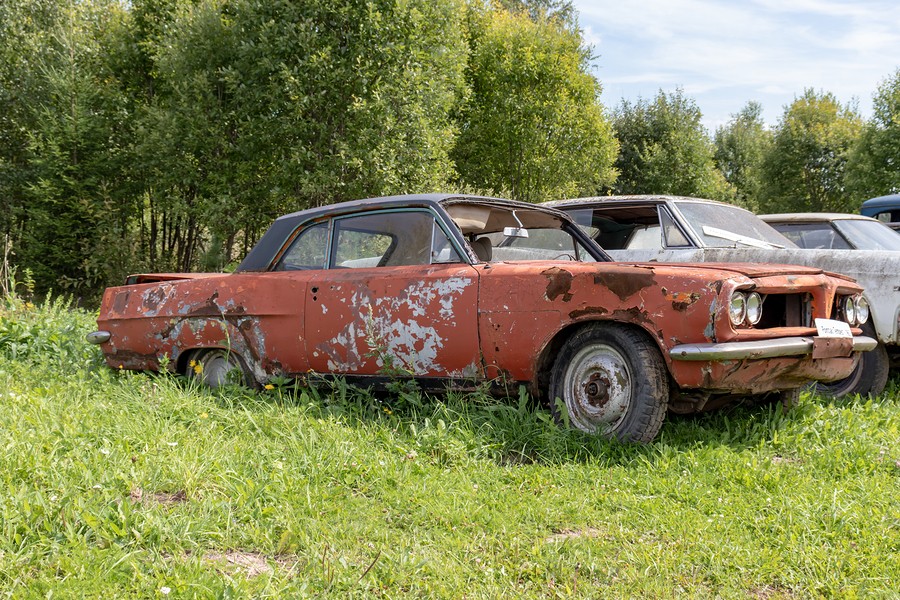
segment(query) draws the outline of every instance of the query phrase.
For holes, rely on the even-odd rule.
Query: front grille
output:
[[[812,296],[807,293],[793,294],[768,294],[764,296],[762,316],[755,329],[763,329],[781,327],[812,327]]]

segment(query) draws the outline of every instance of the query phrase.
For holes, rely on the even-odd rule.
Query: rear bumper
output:
[[[86,335],[86,339],[89,343],[94,344],[102,344],[108,341],[111,336],[110,332],[106,331],[95,331]]]
[[[671,359],[679,361],[715,361],[761,359],[798,356],[813,356],[817,337],[791,337],[768,340],[762,340],[739,342],[692,344],[684,344],[673,347],[669,353]],[[865,336],[855,336],[852,340],[852,352],[860,352],[874,349],[878,343],[875,339]]]

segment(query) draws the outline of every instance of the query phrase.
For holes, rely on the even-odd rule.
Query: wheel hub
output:
[[[610,399],[609,393],[610,385],[610,380],[603,374],[595,373],[590,376],[584,388],[588,403],[598,408],[604,406]]]

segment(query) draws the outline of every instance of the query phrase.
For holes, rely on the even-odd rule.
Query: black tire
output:
[[[565,342],[556,358],[551,374],[549,391],[554,417],[563,423],[562,406],[567,413],[569,425],[580,430],[624,441],[651,442],[658,434],[665,416],[669,394],[668,372],[657,346],[641,331],[617,324],[596,323],[579,330]]]
[[[884,344],[880,342],[875,349],[861,354],[860,359],[855,369],[846,379],[830,382],[815,382],[814,389],[817,393],[832,397],[838,397],[853,394],[876,396],[882,393],[886,386],[888,380],[890,368],[890,360]],[[871,337],[875,337],[874,332],[865,331]]]
[[[199,350],[192,354],[191,360],[187,366],[187,375],[205,385],[213,389],[227,385],[241,385],[252,387],[253,378],[240,356],[228,350],[222,349],[208,349],[206,350]]]

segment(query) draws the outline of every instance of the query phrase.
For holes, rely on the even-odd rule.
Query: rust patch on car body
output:
[[[640,291],[656,284],[655,273],[651,270],[646,272],[639,272],[617,273],[613,272],[607,273],[599,273],[594,276],[594,283],[605,287],[617,296],[619,300],[624,301],[633,296]]]
[[[570,291],[573,278],[572,273],[558,267],[552,267],[541,272],[542,275],[548,279],[545,295],[548,300],[552,301],[561,295],[564,302],[569,302],[572,298]]]
[[[672,307],[677,311],[682,312],[686,310],[700,299],[700,294],[696,292],[677,291],[673,292],[669,292],[663,287],[663,293],[667,300],[671,301]]]
[[[600,317],[608,314],[609,312],[606,308],[602,307],[589,306],[584,308],[571,311],[568,315],[570,319],[577,320],[586,317],[593,316]]]

